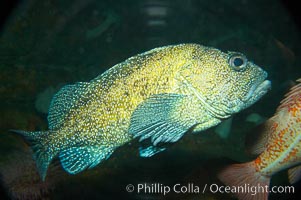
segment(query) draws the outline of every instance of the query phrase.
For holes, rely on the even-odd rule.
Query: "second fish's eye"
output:
[[[232,55],[231,55],[229,59],[229,64],[234,70],[239,71],[244,70],[246,68],[248,60],[247,59],[243,54],[236,53]]]

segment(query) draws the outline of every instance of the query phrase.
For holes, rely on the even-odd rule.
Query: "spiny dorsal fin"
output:
[[[78,104],[80,99],[83,95],[86,90],[86,89],[89,84],[85,82],[81,82],[71,85],[67,85],[65,86],[54,95],[50,104],[48,117],[49,129],[55,129],[62,125],[68,115],[70,110]]]
[[[282,108],[290,106],[295,101],[296,101],[301,98],[301,79],[300,77],[297,81],[298,84],[292,87],[289,92],[285,95],[285,97],[281,102],[279,107],[278,107],[276,112],[280,111]]]
[[[291,88],[289,92],[285,95],[285,98],[281,101],[280,106],[276,109],[276,114],[261,126],[262,130],[261,130],[259,135],[258,140],[254,140],[252,141],[256,141],[256,145],[255,145],[250,149],[250,153],[255,154],[259,154],[264,151],[269,141],[269,139],[273,133],[274,133],[281,122],[282,114],[286,112],[287,111],[283,110],[290,106],[295,105],[295,101],[296,101],[301,98],[301,78],[297,80],[298,84]]]

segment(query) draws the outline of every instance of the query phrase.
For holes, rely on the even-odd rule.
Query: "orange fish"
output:
[[[266,122],[263,136],[254,149],[254,153],[261,153],[255,160],[247,163],[230,165],[221,171],[219,178],[222,182],[231,188],[237,188],[239,186],[257,187],[258,189],[257,193],[245,191],[237,193],[236,194],[239,199],[259,199],[264,200],[268,199],[269,192],[273,192],[269,186],[271,176],[284,169],[291,168],[288,172],[289,176],[289,180],[291,184],[297,182],[301,177],[301,98],[301,78],[297,80],[298,84],[294,86],[282,101],[280,105],[276,111],[275,115]]]

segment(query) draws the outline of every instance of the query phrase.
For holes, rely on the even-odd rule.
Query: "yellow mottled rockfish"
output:
[[[246,184],[250,186],[259,188],[257,194],[253,193],[243,192],[237,193],[238,198],[242,200],[248,199],[253,200],[253,199],[268,200],[270,177],[280,171],[289,168],[289,180],[292,184],[298,181],[301,177],[301,98],[301,79],[298,79],[299,84],[293,87],[284,100],[282,100],[281,104],[278,108],[275,115],[267,121],[260,141],[253,149],[253,153],[262,153],[253,161],[242,164],[235,164],[228,167],[219,174],[219,178],[227,185],[237,188]]]
[[[198,132],[218,124],[224,119],[228,118],[233,114],[250,106],[263,96],[270,89],[270,81],[266,80],[267,73],[247,59],[243,54],[234,52],[224,53],[217,49],[194,44],[182,44],[157,48],[130,58],[123,62],[114,66],[99,76],[89,82],[81,82],[63,87],[53,98],[49,110],[48,120],[49,124],[49,130],[36,132],[14,131],[24,136],[31,143],[38,169],[44,181],[48,167],[53,157],[58,156],[64,169],[69,173],[74,174],[95,166],[110,156],[116,148],[130,141],[134,138],[139,138],[141,142],[140,156],[149,157],[165,149],[160,144],[176,142],[189,130],[193,132]]]

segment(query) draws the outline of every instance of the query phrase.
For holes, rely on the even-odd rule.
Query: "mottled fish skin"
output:
[[[223,120],[253,104],[269,90],[270,82],[265,79],[268,74],[256,65],[246,59],[243,54],[232,52],[224,53],[216,49],[195,44],[182,44],[157,48],[130,58],[123,62],[114,66],[93,80],[63,87],[54,97],[50,106],[48,119],[49,123],[49,131],[36,133],[34,132],[14,131],[23,135],[33,143],[34,155],[41,175],[44,180],[47,168],[53,157],[59,155],[63,168],[70,173],[77,173],[87,168],[93,167],[110,156],[114,149],[128,142],[137,137],[141,140],[150,138],[153,146],[141,150],[141,156],[150,156],[165,149],[155,147],[160,142],[175,142],[181,138],[183,134],[193,127],[195,133],[218,124]]]
[[[268,120],[265,124],[261,139],[255,147],[254,152],[260,154],[255,160],[247,163],[232,165],[226,168],[219,174],[219,178],[228,186],[241,186],[245,184],[252,186],[260,186],[268,188],[267,190],[259,192],[255,195],[247,192],[236,194],[240,200],[247,199],[253,200],[258,199],[267,200],[269,193],[269,186],[271,177],[279,171],[291,168],[289,171],[289,180],[292,184],[301,179],[301,100],[301,79],[297,79],[299,83],[290,90],[285,99],[283,99],[274,116]]]
[[[288,93],[286,98],[282,101],[280,106],[279,106],[275,115],[268,123],[269,125],[268,133],[269,135],[267,144],[265,145],[265,149],[255,161],[256,165],[256,170],[263,175],[267,176],[271,176],[276,173],[282,170],[296,165],[301,164],[301,83],[300,83],[292,88],[290,93]],[[301,78],[297,81],[301,82]]]

